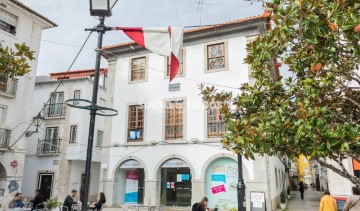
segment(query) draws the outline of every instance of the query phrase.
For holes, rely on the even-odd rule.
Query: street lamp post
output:
[[[242,155],[239,153],[237,154],[238,158],[238,182],[237,186],[238,204],[238,211],[246,211],[246,206],[244,206],[245,198],[245,190],[246,188],[243,177],[242,159]]]
[[[117,0],[90,0],[90,12],[91,16],[98,16],[100,21],[98,25],[94,28],[86,29],[88,31],[94,31],[98,33],[98,39],[96,52],[95,69],[93,85],[93,92],[90,111],[90,121],[89,130],[87,151],[85,167],[85,172],[84,185],[83,183],[84,190],[83,194],[81,198],[82,205],[82,210],[85,211],[87,210],[88,197],[89,195],[90,177],[92,157],[93,143],[95,126],[95,122],[98,109],[96,105],[97,103],[98,89],[100,70],[101,56],[101,52],[103,37],[106,31],[113,30],[109,27],[106,27],[104,23],[105,17],[111,16],[111,10],[115,4],[116,4]]]
[[[38,129],[43,122],[44,121],[44,117],[41,116],[41,113],[38,113],[38,115],[34,117],[33,118],[33,123],[36,127],[36,130],[34,131],[26,131],[25,135],[26,137],[30,137],[32,134],[37,133],[38,133]]]

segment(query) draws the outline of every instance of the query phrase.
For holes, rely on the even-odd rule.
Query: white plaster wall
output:
[[[351,195],[352,193],[351,188],[354,186],[350,181],[334,172],[332,170],[328,169],[327,171],[328,181],[329,190],[332,195]],[[343,163],[348,172],[353,172],[351,159],[347,159],[343,160]],[[334,162],[327,159],[327,162],[335,166],[337,166],[338,165]]]

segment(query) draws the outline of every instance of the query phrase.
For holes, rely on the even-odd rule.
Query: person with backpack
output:
[[[359,188],[354,186],[352,189],[352,191],[353,195],[349,196],[346,202],[345,203],[343,211],[359,211],[360,209],[360,190]]]
[[[210,210],[208,207],[207,209],[208,199],[207,197],[203,197],[200,202],[198,202],[194,204],[193,203],[192,210],[190,211],[210,211]]]

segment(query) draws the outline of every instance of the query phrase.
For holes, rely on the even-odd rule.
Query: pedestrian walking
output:
[[[301,199],[304,199],[304,185],[303,181],[300,181],[299,186],[299,190],[301,194]]]
[[[359,211],[360,209],[360,190],[359,188],[354,186],[352,189],[352,191],[353,195],[349,196],[344,206],[344,207],[343,211]]]
[[[35,192],[35,196],[33,201],[33,205],[31,209],[31,211],[35,210],[36,209],[43,209],[44,207],[43,205],[44,201],[43,197],[41,193],[41,190],[39,189],[38,188]]]
[[[337,208],[335,199],[330,196],[330,192],[327,190],[324,191],[324,195],[321,199],[320,203],[320,207],[319,211],[337,211]]]
[[[207,197],[203,197],[201,201],[194,204],[193,203],[192,210],[193,211],[210,211],[210,210],[208,207],[207,209],[208,199]]]

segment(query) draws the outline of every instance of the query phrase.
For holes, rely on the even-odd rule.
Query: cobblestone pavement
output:
[[[289,203],[287,207],[289,211],[317,211],[319,210],[320,200],[322,196],[321,192],[315,191],[309,189],[305,191],[304,196],[304,200],[301,199],[299,190],[296,193],[295,198],[289,201]]]

